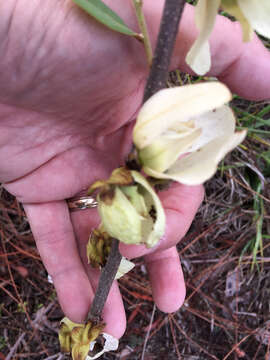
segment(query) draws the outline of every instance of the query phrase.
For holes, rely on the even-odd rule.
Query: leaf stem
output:
[[[168,75],[170,62],[178,30],[180,20],[183,10],[185,4],[185,0],[166,0],[163,12],[159,33],[156,47],[155,51],[152,65],[145,89],[143,101],[144,103],[147,100],[155,93],[166,86],[166,83]]]
[[[151,66],[152,62],[153,55],[152,48],[146,23],[145,18],[143,11],[143,0],[133,0],[133,4],[135,9],[136,16],[138,21],[139,28],[143,36],[143,41],[145,49],[148,65]]]

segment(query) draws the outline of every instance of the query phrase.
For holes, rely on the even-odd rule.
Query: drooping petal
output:
[[[242,28],[243,36],[243,40],[244,42],[248,42],[252,40],[253,34],[253,30],[247,18],[246,18],[238,4],[238,0],[222,0],[221,5],[223,9],[231,15],[235,17],[240,23]],[[246,0],[244,1],[247,2]]]
[[[147,247],[152,247],[157,244],[157,243],[165,233],[165,224],[166,220],[164,210],[162,206],[161,202],[158,196],[154,190],[143,176],[139,173],[135,171],[131,171],[134,179],[142,187],[141,191],[142,193],[144,189],[144,194],[143,194],[149,210],[155,210],[155,220],[153,223],[151,231],[148,230],[147,238],[144,241]]]
[[[241,9],[243,13],[250,23],[252,28],[256,30],[259,34],[264,36],[270,38],[270,0],[237,0],[238,4]]]
[[[78,343],[76,343],[72,348],[72,360],[86,360],[87,358],[88,353],[90,348],[90,344],[84,345],[82,345]]]
[[[75,327],[84,327],[84,324],[78,323],[76,323],[70,320],[69,318],[65,317],[61,320],[60,324],[65,324],[68,328],[70,331]]]
[[[163,133],[174,125],[180,122],[186,122],[194,117],[221,106],[225,103],[229,102],[231,98],[231,94],[228,88],[223,84],[219,82],[204,83],[189,85],[161,90],[151,97],[142,107],[139,113],[133,132],[133,140],[137,148],[141,149],[149,145]]]
[[[188,133],[183,135],[183,134],[168,136],[165,135],[155,141],[150,145],[146,147],[139,152],[139,157],[144,167],[145,166],[150,167],[154,170],[161,172],[166,171],[177,159],[180,155],[188,151],[191,146],[199,137],[202,131],[198,128]]]
[[[235,123],[236,121],[233,112],[229,106],[225,105],[219,108],[203,114],[199,116],[194,119],[195,125],[202,130],[200,136],[193,144],[190,150],[191,152],[195,151],[199,149],[211,141],[218,137],[229,136],[233,134],[235,130]]]
[[[166,173],[159,173],[152,170],[153,169],[145,168],[144,170],[148,175],[159,178],[170,179],[189,185],[196,185],[201,184],[210,178],[216,172],[218,163],[225,155],[242,142],[246,135],[246,130],[238,132],[230,136],[225,136],[217,138],[206,145],[201,149],[177,161],[174,166],[169,169]]]
[[[211,58],[210,49],[209,45],[208,40],[212,31],[214,27],[216,17],[218,13],[218,9],[220,5],[221,0],[199,0],[195,8],[195,21],[198,28],[200,32],[198,37],[187,54],[186,59],[187,64],[199,75],[203,75],[209,71],[211,66]]]
[[[71,350],[71,341],[70,330],[66,324],[62,323],[60,325],[60,330],[58,335],[59,339],[60,346],[61,352],[65,353],[69,353]]]

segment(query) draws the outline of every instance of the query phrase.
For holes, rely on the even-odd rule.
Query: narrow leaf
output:
[[[121,18],[106,5],[100,0],[73,0],[74,2],[89,14],[95,18],[95,19],[103,24],[109,28],[115,31],[131,36],[138,36],[138,34],[127,27],[127,26]]]

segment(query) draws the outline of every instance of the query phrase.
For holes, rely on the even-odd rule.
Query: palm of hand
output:
[[[3,68],[10,66],[9,61],[10,53],[16,63],[11,65],[19,72],[14,76],[15,82],[7,81],[4,88],[0,90],[1,111],[2,117],[1,123],[2,145],[0,159],[2,168],[0,181],[8,183],[7,188],[23,202],[34,202],[58,200],[73,196],[97,178],[107,176],[112,169],[122,163],[131,139],[126,137],[126,123],[132,120],[140,102],[139,88],[143,75],[142,68],[128,72],[133,65],[133,57],[136,46],[131,47],[129,39],[106,30],[102,27],[93,27],[82,13],[69,4],[67,8],[55,10],[56,18],[50,20],[55,22],[47,25],[40,33],[40,24],[47,15],[41,13],[34,23],[39,29],[36,34],[32,28],[30,32],[35,34],[27,45],[24,56],[20,58],[24,45],[16,48],[16,32],[21,25],[14,14],[13,26],[10,30],[6,54],[3,60]],[[72,35],[69,30],[69,22],[63,23],[67,15],[69,11],[69,21],[79,23],[80,27],[74,26]],[[28,39],[29,28],[24,26],[22,38]],[[41,59],[29,67],[29,58],[34,57]],[[25,14],[30,17],[35,5]],[[77,38],[87,40],[78,44]],[[48,0],[48,12],[52,2]],[[82,17],[82,21],[78,21],[77,17]],[[61,40],[61,48],[57,44]]]
[[[0,143],[0,159],[1,167],[0,178],[7,190],[14,194],[24,205],[40,253],[48,272],[52,275],[61,305],[67,316],[76,322],[83,321],[93,298],[93,290],[97,283],[98,274],[89,268],[85,254],[85,246],[91,229],[98,225],[99,220],[95,209],[70,214],[64,200],[81,192],[97,179],[107,178],[113,169],[123,163],[130,148],[132,123],[141,101],[142,93],[147,70],[142,47],[133,40],[111,32],[98,25],[94,24],[69,2],[63,7],[55,9],[54,18],[49,17],[50,11],[55,5],[54,0],[47,0],[42,11],[37,12],[38,2],[30,2],[25,12],[24,0],[13,0],[17,8],[12,8],[12,1],[3,5],[5,11],[13,14],[8,36],[2,43],[6,50],[0,67],[4,81],[0,85]],[[125,315],[120,294],[115,283],[103,313],[110,334],[120,337],[125,329]],[[179,301],[174,301],[173,308],[179,307],[184,295],[182,275],[176,250],[165,255],[171,257],[176,269],[173,276],[179,284],[172,291],[183,293]],[[128,255],[136,256],[131,248],[122,250]],[[11,82],[9,67],[17,71]],[[159,285],[162,281],[159,271],[154,270]],[[193,216],[191,212],[183,231],[188,227]],[[145,254],[145,248],[137,247],[137,254]],[[23,9],[25,17],[23,23],[18,15]],[[23,41],[17,45],[18,31]],[[42,32],[40,23],[47,23]],[[162,274],[165,264],[158,269]],[[33,21],[36,12],[40,17]],[[128,12],[132,9],[123,6]],[[163,292],[162,287],[156,291]],[[77,41],[84,38],[84,42]]]
[[[0,179],[8,190],[24,203],[41,255],[48,270],[54,277],[56,289],[63,293],[68,288],[62,275],[66,274],[67,279],[78,275],[79,281],[75,293],[81,286],[82,308],[77,301],[75,312],[69,311],[67,307],[72,308],[72,296],[69,289],[63,298],[68,298],[68,302],[62,301],[63,307],[73,320],[82,320],[93,294],[78,255],[77,246],[85,263],[85,243],[92,227],[97,225],[98,221],[96,213],[84,214],[73,224],[77,214],[70,218],[64,200],[86,189],[93,181],[107,177],[113,169],[121,164],[131,145],[127,122],[131,121],[140,103],[139,87],[142,76],[142,70],[128,72],[133,62],[133,53],[126,38],[97,26],[91,36],[91,25],[88,18],[69,4],[69,9],[56,9],[56,19],[40,33],[40,24],[47,15],[40,12],[40,17],[35,20],[30,30],[27,25],[27,19],[24,19],[25,28],[16,15],[20,12],[21,1],[17,5],[13,18],[6,46],[6,56],[2,61],[2,69],[10,66],[9,59],[12,55],[12,67],[18,70],[13,82],[7,80],[5,88],[0,88],[0,105],[1,121],[0,125],[1,143],[0,156],[1,168]],[[69,12],[69,21],[81,24],[74,26],[72,35],[65,26],[57,33]],[[19,28],[22,39],[27,39],[30,31],[33,35],[29,43],[17,47],[16,41]],[[35,2],[27,5],[27,16],[31,17],[35,9]],[[41,59],[29,65],[29,59],[35,56]],[[60,254],[65,257],[66,265],[57,259]],[[49,0],[47,3],[49,11],[53,2]],[[77,38],[89,40],[78,43]],[[74,232],[79,242],[76,246]],[[39,31],[33,31],[36,25]],[[52,259],[53,252],[57,258]],[[62,280],[58,284],[58,276]],[[43,39],[42,46],[39,39]]]
[[[72,1],[43,0],[41,5],[40,0],[12,0],[0,3],[1,22],[0,27],[0,52],[4,55],[0,60],[0,182],[24,204],[39,251],[47,270],[53,277],[60,302],[65,313],[71,320],[78,322],[83,321],[91,303],[98,276],[85,262],[85,245],[92,228],[98,225],[98,216],[94,209],[70,214],[64,199],[75,195],[98,179],[106,178],[114,168],[122,164],[130,148],[132,123],[141,101],[147,69],[142,47],[133,40],[107,30],[93,21],[76,8]],[[186,232],[203,197],[202,187],[190,187],[175,184],[169,191],[162,192],[160,196],[166,211],[167,223],[165,238],[160,242],[158,251],[145,257],[155,301],[162,311],[173,312],[182,304],[185,294],[184,282],[175,245]],[[269,97],[269,82],[264,74],[269,74],[269,55],[256,38],[251,45],[242,45],[241,32],[223,19],[218,25],[214,41],[212,74],[221,78],[236,92],[248,97],[260,99]],[[125,315],[118,287],[114,284],[102,316],[108,325],[106,331],[118,337],[122,336],[125,326]],[[185,68],[184,57],[195,35],[190,26],[193,20],[193,11],[187,5],[182,24],[183,28],[173,59],[173,65]],[[153,38],[159,22],[163,1],[154,2],[145,0],[145,10],[148,14]],[[109,5],[118,7],[117,11],[124,19],[129,19],[131,28],[135,28],[131,5],[124,0],[106,0]],[[144,247],[122,247],[123,254],[132,257],[146,254]],[[256,64],[257,68],[256,79],[245,75],[251,73],[254,65],[253,53],[257,53]],[[220,41],[224,43],[226,54],[220,52]],[[223,33],[233,35],[224,41]]]

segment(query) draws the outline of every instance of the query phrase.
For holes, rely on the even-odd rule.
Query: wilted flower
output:
[[[112,239],[106,231],[101,227],[94,229],[89,238],[87,245],[87,257],[88,261],[93,267],[97,268],[97,267],[101,268],[105,266],[110,252]],[[124,257],[122,257],[117,273],[115,277],[116,280],[120,278],[132,269],[135,265],[134,263],[128,260]]]
[[[270,0],[198,0],[195,10],[195,21],[199,31],[200,32],[198,37],[187,54],[186,61],[193,70],[198,74],[203,75],[210,70],[211,62],[210,48],[209,47],[208,39],[214,27],[216,16],[220,7],[233,16],[239,21],[242,27],[243,35],[243,41],[249,41],[252,39],[253,31],[252,29],[256,30],[258,33],[268,38],[270,37]]]
[[[247,131],[235,132],[235,120],[232,110],[224,104],[231,99],[231,94],[225,85],[218,82],[210,82],[161,90],[149,99],[141,108],[134,128],[133,137],[144,172],[154,178],[175,180],[188,185],[194,185],[203,183],[215,173],[218,163],[226,154],[243,141]]]
[[[91,343],[95,341],[103,329],[105,325],[101,323],[94,326],[89,320],[86,324],[82,324],[74,323],[66,317],[61,320],[59,335],[59,340],[60,344],[61,352],[67,353],[71,353],[73,360],[85,360],[87,357],[91,347]]]
[[[89,240],[87,244],[87,257],[88,261],[92,266],[96,268],[100,267],[104,267],[106,263],[110,252],[112,239],[106,231],[101,227],[98,229],[94,229],[90,235]]]
[[[113,171],[110,178],[106,181],[98,181],[91,186],[89,193],[99,189],[97,197],[98,205],[98,210],[102,220],[102,226],[109,235],[127,244],[144,244],[148,247],[154,246],[164,234],[165,230],[165,214],[158,196],[145,178],[141,174],[136,171],[131,171],[124,168],[120,168]]]

